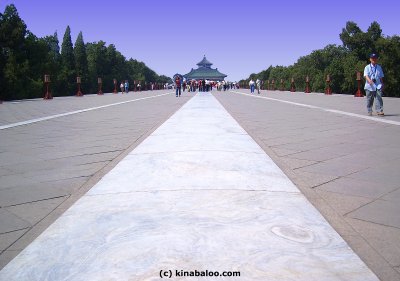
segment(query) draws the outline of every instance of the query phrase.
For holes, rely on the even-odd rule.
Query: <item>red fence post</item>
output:
[[[83,93],[81,91],[81,77],[78,76],[76,79],[78,88],[78,90],[76,94],[76,96],[83,96]]]
[[[356,78],[357,82],[357,86],[358,88],[354,96],[357,97],[363,97],[363,94],[361,90],[361,72],[357,71],[357,76]]]
[[[113,93],[115,94],[119,93],[117,91],[117,79],[114,78],[113,80],[114,88]]]
[[[293,92],[297,91],[296,90],[294,79],[293,77],[291,80],[291,87],[290,91]]]
[[[330,75],[328,74],[326,79],[327,85],[327,89],[326,87],[325,94],[328,95],[332,95],[332,90],[330,85],[331,81]]]
[[[310,93],[310,89],[309,85],[310,81],[308,74],[306,77],[306,86],[305,93]]]
[[[96,94],[100,95],[103,95],[102,88],[102,78],[98,77],[98,93]]]
[[[53,99],[51,92],[49,90],[49,85],[51,81],[50,80],[50,75],[46,75],[48,74],[44,75],[44,82],[46,87],[46,91],[44,97],[45,100],[52,99]]]

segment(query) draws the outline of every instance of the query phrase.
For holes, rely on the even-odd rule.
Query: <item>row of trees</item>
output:
[[[294,64],[290,66],[271,66],[265,70],[259,73],[252,73],[248,79],[239,81],[247,84],[250,79],[260,79],[264,81],[275,79],[275,83],[285,80],[285,89],[290,89],[291,78],[295,79],[296,87],[298,91],[304,91],[306,86],[305,79],[307,75],[310,77],[310,87],[313,92],[323,92],[326,87],[326,78],[328,73],[332,81],[331,85],[333,92],[338,93],[354,94],[357,88],[356,79],[356,72],[359,71],[363,74],[364,66],[369,63],[369,55],[376,52],[380,58],[378,63],[382,65],[385,75],[385,96],[400,97],[400,36],[384,37],[380,26],[377,22],[373,22],[369,27],[367,32],[363,32],[354,22],[347,22],[345,27],[339,35],[343,45],[329,45],[322,49],[314,51],[310,54],[301,58]]]
[[[57,33],[43,38],[38,38],[28,30],[25,24],[18,14],[16,7],[9,4],[2,15],[0,12],[0,100],[8,100],[43,97],[43,74],[51,74],[51,88],[54,96],[62,96],[76,94],[76,77],[80,76],[82,80],[82,89],[84,93],[95,93],[97,89],[97,77],[102,77],[104,91],[110,91],[114,88],[113,79],[135,81],[148,81],[162,83],[171,82],[171,79],[165,76],[160,76],[143,63],[133,59],[127,60],[112,44],[108,46],[102,41],[85,44],[82,33],[79,33],[74,45],[72,43],[70,27],[66,29],[60,49]]]

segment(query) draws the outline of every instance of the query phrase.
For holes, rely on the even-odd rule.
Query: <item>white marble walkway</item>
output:
[[[194,97],[123,160],[94,187],[0,272],[0,280],[160,280],[160,270],[172,271],[172,279],[191,280],[378,280],[375,276],[293,184],[246,132],[237,123],[212,95],[203,92]],[[174,276],[176,271],[240,271],[240,277],[222,278],[208,277],[187,279]]]

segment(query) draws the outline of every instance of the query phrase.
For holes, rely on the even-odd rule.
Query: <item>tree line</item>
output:
[[[45,74],[49,74],[51,81],[51,89],[53,96],[60,96],[73,95],[77,92],[76,77],[80,75],[82,82],[81,87],[83,93],[96,93],[98,88],[97,78],[101,76],[103,83],[103,90],[110,92],[114,89],[113,79],[122,80],[149,82],[163,83],[172,82],[171,78],[163,75],[159,75],[143,63],[132,58],[128,60],[111,44],[107,46],[104,41],[85,43],[81,31],[77,37],[74,46],[72,43],[70,26],[66,28],[60,50],[57,31],[52,35],[39,38],[29,31],[25,23],[19,16],[16,7],[12,4],[5,7],[4,13],[0,13],[0,100],[10,100],[43,97],[44,89],[43,80]]]
[[[383,36],[381,27],[376,21],[372,22],[367,31],[363,32],[355,22],[348,21],[339,36],[343,45],[329,45],[322,49],[313,51],[311,54],[301,57],[293,65],[287,66],[271,66],[259,73],[253,73],[246,79],[239,81],[243,85],[248,85],[249,79],[259,79],[264,81],[264,88],[268,80],[275,80],[275,84],[279,89],[283,78],[285,89],[289,89],[291,85],[291,79],[294,78],[296,87],[298,91],[304,91],[306,84],[306,76],[309,76],[310,82],[310,87],[313,92],[324,92],[326,85],[326,78],[328,74],[330,75],[332,91],[336,93],[354,94],[357,89],[357,83],[356,78],[357,72],[361,72],[362,77],[364,68],[369,62],[369,57],[371,53],[377,53],[379,56],[379,63],[382,67],[385,75],[385,96],[400,97],[400,37],[396,35],[394,36]]]

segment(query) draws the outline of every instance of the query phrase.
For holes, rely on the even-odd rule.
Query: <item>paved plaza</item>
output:
[[[0,104],[0,269],[0,280],[159,280],[161,270],[186,270],[239,271],[241,275],[226,280],[383,280],[400,280],[400,177],[397,170],[400,160],[400,99],[384,98],[386,117],[366,116],[365,99],[349,96],[263,91],[261,95],[251,95],[248,90],[241,89],[225,92],[185,94],[177,99],[170,90],[113,95],[57,98],[51,101],[34,100]]]

